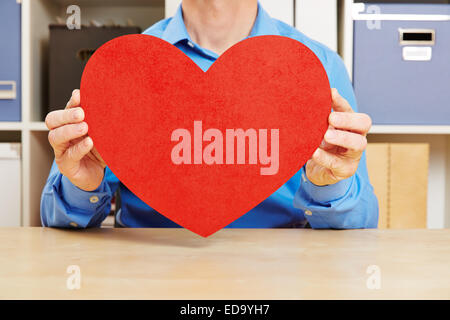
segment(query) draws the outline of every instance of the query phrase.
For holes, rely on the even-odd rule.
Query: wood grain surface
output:
[[[224,229],[208,238],[203,238],[184,229],[108,229],[68,230],[45,228],[0,228],[0,299],[246,299],[390,299],[395,298],[420,299],[450,299],[450,230],[347,230],[275,229]],[[81,285],[79,290],[68,290],[67,280],[72,274],[67,273],[67,268],[72,265],[80,267]],[[367,269],[380,271],[381,289],[368,289],[367,283],[372,274],[367,273]]]

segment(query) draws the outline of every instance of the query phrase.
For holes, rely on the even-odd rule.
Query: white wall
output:
[[[337,0],[296,0],[295,11],[295,24],[297,29],[311,38],[320,42],[326,45],[333,50],[337,52],[338,40],[338,28]]]
[[[337,28],[338,24],[337,15],[337,0],[259,0],[260,4],[269,14],[272,17],[293,26],[295,20],[295,27],[308,36],[326,45],[337,52],[338,40],[338,33]],[[165,17],[172,17],[182,0],[165,0]]]
[[[165,18],[172,17],[176,11],[177,8],[181,2],[181,0],[166,0],[165,3]]]
[[[259,0],[262,7],[268,12],[271,17],[282,21],[290,25],[294,26],[294,0]]]

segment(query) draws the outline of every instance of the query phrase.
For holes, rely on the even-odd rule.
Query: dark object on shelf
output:
[[[450,4],[383,4],[379,3],[374,5],[367,3],[361,14],[354,16],[354,35],[353,80],[359,111],[369,114],[376,125],[450,125],[450,92],[449,88],[450,78]],[[377,20],[370,15],[377,14]]]
[[[0,121],[21,121],[21,4],[14,0],[2,0],[0,3],[0,38],[2,43],[0,53]]]
[[[70,98],[71,94],[74,89],[79,88],[82,74],[84,68],[91,55],[102,45],[110,40],[123,35],[141,33],[141,28],[133,26],[127,26],[121,27],[117,26],[109,27],[84,26],[79,30],[70,30],[64,25],[50,25],[49,66],[49,105],[48,112],[65,108],[67,102]]]

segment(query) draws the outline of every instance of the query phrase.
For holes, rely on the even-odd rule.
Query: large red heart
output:
[[[98,49],[90,59],[84,71],[81,83],[81,104],[85,111],[90,134],[98,151],[115,175],[144,202],[174,222],[202,236],[208,236],[229,224],[259,204],[298,172],[319,145],[328,126],[327,118],[331,110],[331,94],[327,75],[321,63],[312,51],[298,41],[280,36],[262,36],[250,38],[238,43],[221,55],[205,73],[187,56],[174,46],[156,37],[145,35],[128,35],[114,39]],[[250,135],[240,142],[231,135],[240,133]],[[277,128],[279,136],[278,171],[276,158]],[[192,145],[188,144],[188,134],[191,134]]]

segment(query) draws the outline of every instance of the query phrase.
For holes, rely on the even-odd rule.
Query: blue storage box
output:
[[[21,121],[21,4],[16,0],[1,0],[0,3],[0,91],[0,121]]]
[[[360,112],[368,113],[372,118],[374,124],[383,125],[450,125],[450,4],[417,4],[357,3],[361,12],[353,14],[354,22],[353,81]]]

